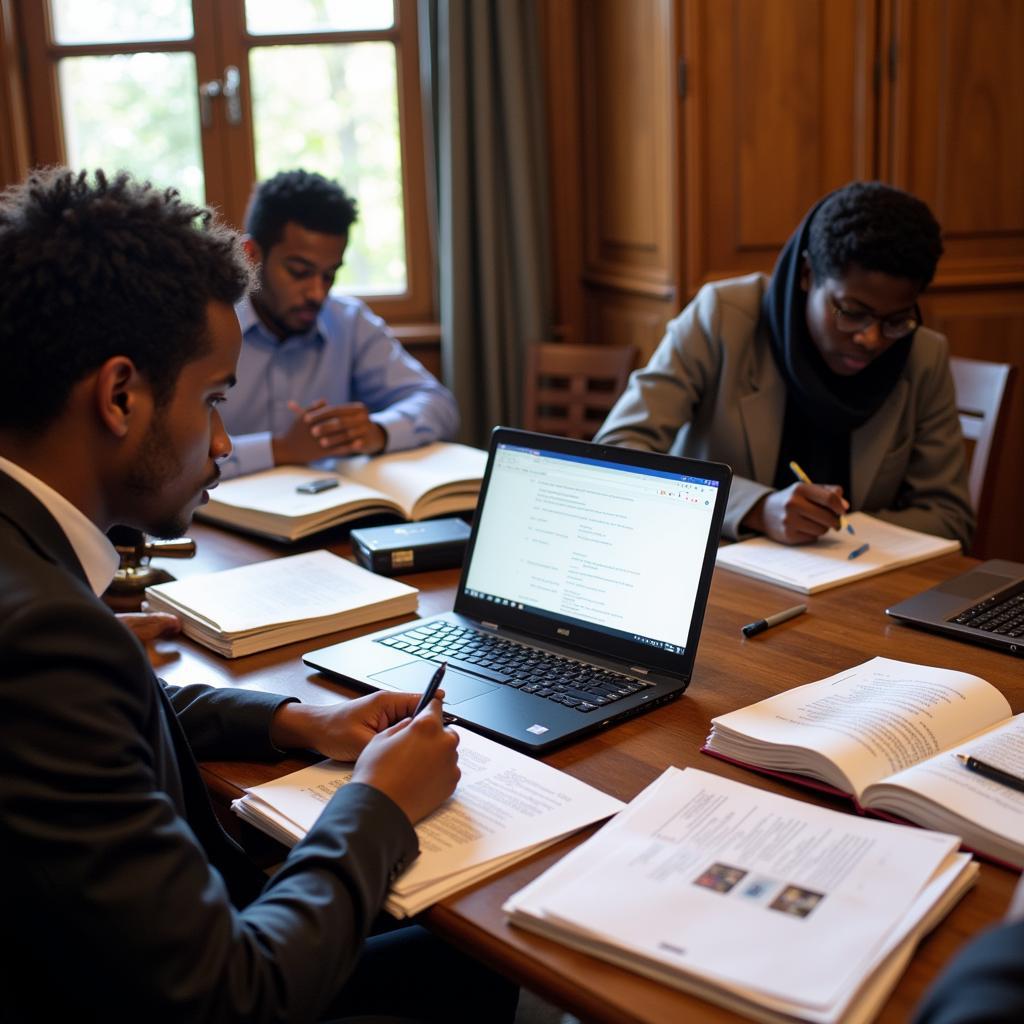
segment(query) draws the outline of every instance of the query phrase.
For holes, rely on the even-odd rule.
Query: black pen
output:
[[[1024,792],[1024,778],[1019,777],[967,755],[957,753],[956,758],[969,770],[1020,792]]]
[[[801,604],[747,624],[741,628],[742,633],[749,638],[757,635],[771,627],[803,614],[807,609],[806,605]]]
[[[442,662],[431,678],[412,716],[414,718],[427,708],[433,699],[445,674],[447,663]]]

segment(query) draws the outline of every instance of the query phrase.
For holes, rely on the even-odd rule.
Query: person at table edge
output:
[[[839,515],[852,508],[905,527],[970,543],[975,523],[967,489],[965,460],[945,337],[923,326],[917,298],[933,277],[942,249],[939,226],[923,201],[878,182],[854,182],[828,195],[812,208],[783,248],[770,279],[761,273],[708,283],[674,321],[645,368],[638,370],[596,436],[597,441],[726,462],[735,470],[723,531],[731,539],[759,532],[786,544],[810,543],[839,524]],[[789,465],[794,459],[813,483],[798,482]]]
[[[235,306],[243,336],[236,389],[223,407],[223,419],[234,449],[224,465],[225,477],[254,472],[283,464],[302,464],[326,458],[404,450],[454,437],[460,421],[454,396],[402,347],[384,322],[358,298],[329,292],[344,259],[357,206],[340,185],[316,173],[294,170],[280,173],[255,187],[247,210],[245,248],[252,261],[259,265],[257,286]]]
[[[1003,921],[986,929],[966,943],[943,969],[915,1010],[912,1024],[1019,1024],[1024,1018],[1024,880],[1017,887]]]
[[[0,348],[5,368],[0,380],[0,862],[9,881],[0,900],[10,939],[1,964],[5,1020],[288,1022],[298,1024],[369,1012],[432,1021],[512,1020],[518,990],[415,925],[366,939],[392,881],[419,852],[413,824],[448,799],[458,780],[457,735],[444,726],[439,701],[410,721],[417,695],[380,693],[349,702],[313,705],[254,689],[159,683],[139,642],[99,599],[119,561],[103,531],[118,522],[161,536],[178,536],[215,481],[230,445],[217,411],[232,384],[241,338],[232,306],[248,285],[248,267],[236,236],[169,190],[54,167],[0,194]],[[278,759],[287,748],[356,761],[351,781],[326,801],[319,819],[269,880],[228,836],[214,815],[195,759]],[[455,977],[458,993],[438,981]]]

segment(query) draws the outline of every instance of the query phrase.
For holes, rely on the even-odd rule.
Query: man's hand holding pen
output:
[[[375,787],[394,801],[413,824],[433,811],[451,795],[461,775],[458,766],[458,733],[444,725],[442,710],[443,691],[439,687],[446,666],[442,665],[434,674],[424,694],[380,692],[340,704],[314,705],[291,702],[280,705],[271,724],[271,742],[283,749],[294,748],[311,749],[338,760],[356,760],[352,780]]]
[[[386,729],[369,742],[355,766],[351,781],[364,783],[378,789],[393,800],[414,824],[440,806],[454,791],[461,775],[458,765],[458,733],[445,726],[442,715],[442,691],[438,691],[425,710]]]

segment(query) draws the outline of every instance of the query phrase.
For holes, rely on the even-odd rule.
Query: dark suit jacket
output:
[[[216,823],[193,757],[248,758],[273,756],[268,722],[283,698],[239,690],[204,687],[165,688],[156,680],[143,649],[95,596],[65,535],[39,501],[5,474],[0,473],[0,878],[0,911],[8,952],[0,961],[0,1014],[5,1020],[202,1021],[315,1021],[348,974],[393,876],[416,852],[415,832],[396,805],[373,788],[352,784],[337,793],[312,831],[267,883]]]
[[[1020,1024],[1024,1019],[1024,920],[989,929],[962,949],[926,995],[914,1018],[915,1024]]]

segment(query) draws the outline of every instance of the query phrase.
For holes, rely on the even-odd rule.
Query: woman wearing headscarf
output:
[[[735,470],[723,532],[733,538],[757,531],[787,544],[809,543],[837,525],[845,510],[861,510],[898,525],[969,543],[975,524],[967,490],[964,454],[945,337],[923,326],[917,298],[933,277],[942,249],[939,226],[923,201],[885,184],[852,183],[828,195],[812,208],[782,250],[771,278],[758,274],[706,284],[668,330],[647,366],[636,373],[594,440],[724,462]],[[795,479],[790,462],[800,466],[811,483]]]

